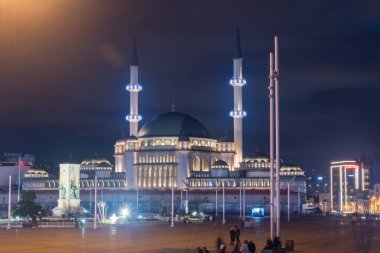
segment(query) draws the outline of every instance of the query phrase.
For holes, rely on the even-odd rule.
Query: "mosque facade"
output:
[[[138,130],[138,124],[142,117],[138,112],[138,95],[142,90],[142,86],[138,81],[139,71],[135,36],[133,42],[133,49],[130,70],[130,82],[125,88],[130,94],[130,114],[125,117],[129,122],[130,136],[117,140],[114,151],[115,163],[115,172],[126,172],[127,188],[132,189],[136,188],[159,189],[183,187],[183,182],[193,174],[199,172],[211,172],[214,163],[218,161],[226,163],[229,171],[237,171],[243,159],[243,134],[242,121],[247,113],[243,110],[242,95],[242,89],[247,82],[243,77],[243,59],[241,51],[239,30],[237,28],[236,39],[236,44],[233,61],[233,75],[230,82],[233,91],[234,105],[230,115],[233,119],[234,127],[234,135],[232,139],[227,136],[218,139],[211,137],[208,131],[201,122],[189,115],[174,111],[158,115]]]
[[[181,203],[177,203],[178,209],[182,209],[182,192],[185,191],[190,206],[195,203],[198,209],[203,205],[205,210],[218,209],[217,193],[222,187],[226,189],[226,210],[232,212],[237,211],[239,199],[236,195],[242,189],[247,192],[247,207],[253,208],[258,207],[269,212],[270,166],[269,156],[259,152],[251,156],[243,156],[243,120],[247,113],[243,110],[242,91],[247,82],[243,77],[243,59],[240,44],[239,30],[237,30],[233,66],[232,77],[229,84],[233,93],[233,110],[229,113],[233,120],[234,132],[233,137],[226,135],[220,138],[215,138],[210,135],[206,127],[197,119],[189,115],[173,110],[155,117],[139,128],[139,123],[142,119],[138,109],[138,95],[144,89],[139,81],[139,66],[136,47],[136,41],[134,37],[132,59],[130,69],[130,81],[126,88],[130,95],[130,111],[126,118],[129,123],[129,136],[117,140],[114,146],[114,152],[115,164],[113,165],[106,159],[98,157],[84,160],[80,165],[80,177],[79,186],[81,190],[81,205],[91,211],[93,191],[97,181],[97,188],[101,193],[100,198],[108,201],[110,206],[118,207],[127,204],[134,205],[136,196],[140,199],[143,192],[146,200],[141,199],[137,202],[141,207],[135,206],[136,210],[148,206],[147,211],[158,210],[169,204],[164,201],[170,199],[172,188],[175,195],[180,195]],[[23,189],[36,191],[40,201],[46,204],[47,208],[55,206],[56,198],[60,184],[59,179],[40,171],[30,171],[23,182]],[[286,189],[290,189],[292,210],[298,210],[301,202],[300,195],[305,196],[306,186],[304,171],[296,165],[287,165],[281,161],[280,181],[281,195],[286,194]],[[286,202],[286,196],[281,196],[282,201]],[[155,198],[160,194],[161,202]]]

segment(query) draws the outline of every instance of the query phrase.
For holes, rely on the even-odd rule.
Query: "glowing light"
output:
[[[130,212],[129,213],[129,209],[125,208],[124,209],[123,208],[121,212],[122,216],[126,217],[129,216]]]
[[[246,116],[247,114],[245,111],[241,110],[232,110],[231,112],[230,110],[230,115],[231,117],[242,118]]]
[[[322,179],[323,181],[323,177],[321,176],[320,175],[317,179],[321,181]]]
[[[126,90],[129,91],[140,91],[142,90],[142,86],[138,84],[129,84],[126,86]]]
[[[242,86],[246,85],[246,80],[244,79],[236,78],[232,78],[230,81],[230,85],[234,86],[234,85],[238,86]]]
[[[117,219],[116,215],[114,213],[110,218],[112,224],[116,223]]]
[[[127,115],[126,118],[127,121],[138,121],[142,120],[142,116],[140,115]]]

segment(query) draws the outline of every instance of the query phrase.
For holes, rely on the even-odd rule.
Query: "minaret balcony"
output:
[[[138,92],[142,90],[142,86],[138,84],[129,84],[126,86],[126,90],[132,92]]]
[[[140,115],[127,115],[126,118],[126,120],[131,122],[132,121],[137,121],[137,122],[142,120],[142,116]]]
[[[234,118],[242,118],[246,116],[248,114],[245,111],[241,110],[233,110],[231,111],[230,112],[230,116]]]
[[[235,86],[242,86],[246,85],[246,80],[242,78],[232,78],[230,81],[230,85]]]

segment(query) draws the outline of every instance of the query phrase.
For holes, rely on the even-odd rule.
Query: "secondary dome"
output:
[[[175,112],[169,112],[157,116],[143,126],[138,133],[138,137],[146,137],[169,136],[181,136],[196,137],[211,138],[207,130],[198,120],[193,117],[183,113]]]

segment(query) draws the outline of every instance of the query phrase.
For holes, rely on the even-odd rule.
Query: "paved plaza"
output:
[[[15,252],[32,253],[64,253],[141,252],[150,252],[187,253],[195,252],[196,246],[206,246],[211,252],[215,252],[215,242],[217,237],[221,236],[228,245],[229,228],[238,221],[231,220],[225,225],[221,225],[219,220],[215,223],[186,224],[178,223],[173,229],[167,224],[133,224],[113,226],[104,226],[94,230],[90,226],[86,228],[44,228],[30,229],[14,228],[8,231],[4,227],[0,228],[0,252],[11,253]],[[311,253],[322,252],[347,253],[351,252],[372,253],[380,253],[380,225],[372,222],[362,222],[353,226],[348,220],[343,220],[320,218],[298,218],[289,222],[283,221],[283,232],[282,237],[283,241],[290,239],[295,240],[295,252],[306,252]],[[249,239],[254,241],[258,249],[262,249],[265,241],[268,236],[268,220],[257,219],[254,229],[242,229],[241,240]],[[233,248],[229,247],[228,252]]]

